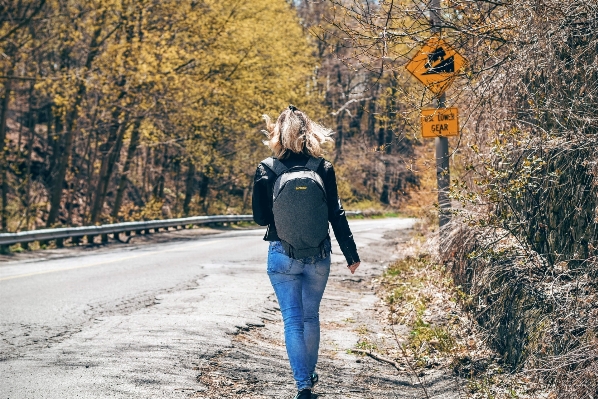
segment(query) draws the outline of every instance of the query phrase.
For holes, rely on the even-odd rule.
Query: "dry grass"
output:
[[[549,393],[523,374],[510,374],[504,365],[501,357],[486,344],[488,335],[466,309],[471,300],[453,281],[451,276],[437,260],[434,248],[436,241],[433,236],[420,234],[428,230],[425,225],[420,225],[418,235],[400,248],[404,257],[389,266],[377,285],[377,292],[386,305],[386,317],[389,325],[395,331],[406,326],[408,333],[398,337],[394,349],[385,348],[385,356],[395,360],[407,370],[411,368],[422,377],[424,370],[435,368],[450,368],[463,383],[456,384],[460,387],[464,386],[461,397],[474,399],[551,398]],[[375,345],[362,338],[362,346],[370,350]]]
[[[598,315],[596,308],[598,294],[595,283],[598,263],[589,261],[579,263],[563,262],[552,265],[543,257],[527,248],[523,248],[515,238],[500,231],[462,226],[454,231],[443,243],[445,250],[442,255],[452,274],[467,293],[463,304],[485,334],[487,342],[500,353],[506,366],[513,374],[513,378],[549,386],[557,398],[593,398],[598,390],[598,341],[596,337]]]

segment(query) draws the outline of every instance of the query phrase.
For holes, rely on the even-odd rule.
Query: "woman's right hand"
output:
[[[357,262],[353,264],[348,266],[348,267],[351,272],[351,274],[354,274],[356,269],[359,267],[360,263],[361,262]]]

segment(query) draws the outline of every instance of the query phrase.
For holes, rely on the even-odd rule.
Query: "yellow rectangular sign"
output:
[[[458,108],[440,108],[438,109],[423,109],[421,113],[422,136],[425,138],[438,137],[459,136],[458,112]]]

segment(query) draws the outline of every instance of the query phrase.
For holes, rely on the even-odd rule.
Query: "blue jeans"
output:
[[[318,355],[320,336],[319,307],[328,278],[330,270],[330,240],[325,242],[325,254],[297,260],[291,258],[286,255],[280,241],[270,242],[267,271],[278,300],[284,323],[285,339],[286,347],[292,371],[298,390],[312,387],[310,376],[315,371]]]

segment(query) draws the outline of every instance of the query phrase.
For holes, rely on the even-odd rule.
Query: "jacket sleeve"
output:
[[[338,196],[338,192],[335,174],[332,164],[326,162],[326,175],[325,184],[327,196],[329,220],[342,252],[346,259],[348,266],[360,261],[353,236],[348,223],[344,209]]]
[[[266,226],[273,222],[272,205],[272,195],[269,181],[269,177],[265,167],[261,164],[259,164],[254,178],[252,200],[253,220],[259,225]]]

